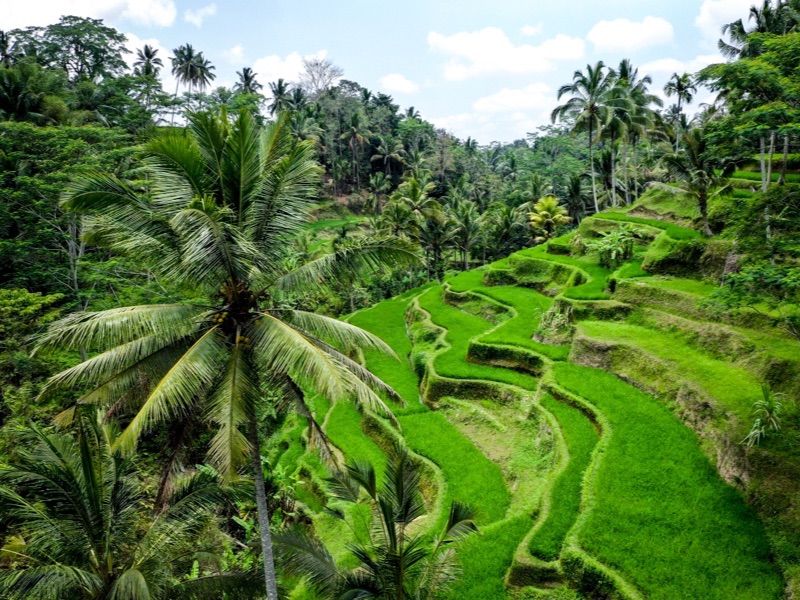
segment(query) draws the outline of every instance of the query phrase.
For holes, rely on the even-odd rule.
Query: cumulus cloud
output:
[[[612,51],[633,51],[648,47],[671,42],[674,36],[674,28],[670,22],[660,17],[647,16],[641,21],[633,21],[623,18],[611,20],[601,20],[590,30],[587,37],[594,45],[597,50]]]
[[[534,36],[538,35],[542,33],[544,29],[543,23],[539,23],[534,25],[526,25],[521,28],[522,35],[527,36]]]
[[[400,73],[391,73],[380,78],[379,81],[380,86],[385,90],[389,92],[412,94],[419,91],[420,86],[416,83],[408,79]]]
[[[478,112],[489,113],[530,111],[541,111],[555,104],[555,92],[550,86],[544,83],[538,82],[519,89],[504,88],[494,94],[483,97],[474,102],[473,109]]]
[[[99,18],[112,22],[129,21],[144,25],[168,26],[172,25],[177,15],[177,11],[174,0],[62,0],[44,2],[6,1],[0,2],[0,21],[5,29],[21,28],[28,26],[44,26],[57,22],[62,15],[78,15],[91,18]]]
[[[501,115],[467,112],[430,118],[428,119],[438,128],[442,128],[462,138],[471,137],[483,144],[494,141],[509,142],[525,137],[527,133],[534,132],[539,127],[548,123],[550,119],[545,115],[532,115],[523,111],[519,111]]]
[[[259,81],[266,85],[267,83],[276,81],[281,78],[288,82],[294,82],[298,80],[300,75],[303,71],[303,58],[326,58],[327,54],[327,50],[321,50],[313,54],[302,56],[296,52],[291,53],[285,57],[277,55],[270,55],[259,58],[254,62],[253,69],[258,75]]]
[[[204,20],[216,14],[217,9],[216,4],[212,4],[196,9],[187,9],[184,13],[184,20],[198,27],[202,27]]]
[[[230,63],[234,65],[238,65],[244,61],[245,56],[244,47],[240,44],[238,44],[223,52],[223,57]]]
[[[643,64],[640,69],[643,73],[653,74],[664,73],[670,75],[674,73],[694,73],[711,64],[719,63],[725,61],[719,53],[700,55],[690,60],[683,61],[673,58],[665,58],[656,60]]]
[[[547,40],[536,46],[527,44],[515,46],[500,28],[488,27],[474,32],[461,32],[448,36],[435,32],[429,32],[428,43],[430,48],[451,57],[444,67],[444,77],[449,80],[464,80],[472,77],[503,74],[512,74],[516,75],[545,72],[554,69],[556,61],[578,60],[584,56],[585,44],[583,40],[565,35],[560,35]]]
[[[726,24],[747,16],[750,6],[754,4],[753,0],[704,0],[700,8],[700,12],[695,19],[695,24],[709,41],[714,41],[720,38],[721,34],[721,28]]]

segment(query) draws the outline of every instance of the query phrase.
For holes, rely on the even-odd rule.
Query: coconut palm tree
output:
[[[569,223],[572,219],[568,214],[567,209],[561,206],[557,197],[551,195],[543,197],[537,201],[533,207],[533,211],[529,214],[530,224],[541,235],[537,236],[537,242],[541,243],[552,238],[555,231],[558,227]]]
[[[393,163],[400,164],[404,164],[405,151],[402,142],[393,138],[385,138],[381,137],[374,154],[371,158],[371,162],[382,162],[387,176],[391,176],[392,172],[391,167]]]
[[[371,192],[370,197],[370,207],[375,215],[381,215],[381,208],[382,198],[391,190],[392,184],[390,179],[388,179],[384,173],[379,172],[370,176],[369,185]]]
[[[341,568],[321,541],[300,532],[283,533],[277,538],[278,549],[289,572],[306,577],[313,589],[325,599],[368,598],[379,600],[394,600],[401,599],[432,600],[445,597],[459,573],[456,561],[456,543],[476,531],[473,512],[465,505],[455,501],[450,508],[448,519],[442,531],[433,538],[418,528],[418,520],[426,513],[421,493],[421,475],[405,448],[396,445],[389,456],[384,483],[379,488],[375,469],[367,463],[350,463],[345,471],[329,481],[336,500],[355,505],[364,491],[375,515],[376,525],[372,529],[368,540],[358,540],[349,547],[358,566],[352,569]],[[344,520],[346,515],[339,509],[332,509],[330,513]]]
[[[592,179],[592,189],[595,212],[599,212],[596,181],[594,170],[594,145],[597,138],[613,116],[612,112],[607,105],[608,96],[615,82],[614,74],[608,72],[603,62],[599,61],[594,67],[587,65],[585,73],[579,70],[575,70],[572,83],[563,85],[558,91],[558,100],[568,94],[572,95],[565,104],[557,107],[552,113],[551,118],[554,123],[558,120],[574,119],[573,131],[587,131],[590,159],[590,171]]]
[[[578,224],[586,214],[586,207],[587,197],[584,190],[584,175],[573,175],[568,178],[564,196],[569,215]]]
[[[360,181],[359,172],[360,152],[369,137],[373,135],[369,129],[367,121],[360,112],[354,112],[351,117],[349,123],[344,132],[340,135],[340,139],[347,141],[351,152],[354,181],[357,187]]]
[[[381,227],[389,231],[394,237],[408,236],[413,228],[414,221],[414,217],[408,205],[402,201],[392,199],[387,203],[382,212],[380,219]]]
[[[7,559],[0,567],[0,595],[8,600],[70,598],[93,600],[124,600],[215,597],[254,598],[264,589],[256,573],[214,572],[198,579],[187,580],[194,559],[209,564],[213,549],[204,547],[200,533],[213,522],[213,511],[231,500],[214,475],[204,472],[183,478],[176,486],[163,513],[146,515],[142,510],[145,493],[131,461],[113,454],[115,430],[102,422],[96,410],[87,409],[78,416],[74,435],[63,433],[48,434],[35,427],[25,433],[24,442],[16,451],[12,463],[0,469],[0,515],[10,534],[0,554]]]
[[[722,165],[711,157],[706,138],[702,129],[696,128],[686,132],[682,136],[682,149],[679,153],[671,154],[662,157],[662,162],[677,182],[677,186],[673,186],[655,183],[651,184],[665,191],[690,195],[696,199],[701,214],[703,231],[708,237],[713,235],[708,223],[708,201],[713,197],[725,192],[728,188],[725,184],[723,175],[719,174]]]
[[[689,104],[692,102],[694,95],[697,91],[697,86],[693,77],[686,73],[680,75],[675,72],[663,89],[667,97],[677,96],[677,113],[682,114],[682,108],[683,104]],[[681,134],[681,127],[676,128],[675,152],[678,152]]]
[[[256,80],[257,73],[253,72],[252,68],[244,67],[241,72],[237,71],[236,73],[240,80],[235,84],[234,89],[246,94],[256,94],[264,87]]]
[[[405,181],[401,184],[392,196],[392,201],[398,202],[406,205],[409,209],[412,215],[423,218],[439,212],[441,208],[440,204],[435,200],[427,195],[436,187],[431,183],[425,183],[414,176]]]
[[[137,50],[137,59],[133,64],[135,74],[145,77],[158,77],[161,69],[164,65],[162,60],[157,55],[159,51],[146,43],[143,48]]]
[[[482,240],[484,231],[483,226],[484,223],[479,212],[476,204],[471,201],[466,200],[455,203],[450,214],[452,219],[456,226],[456,231],[454,240],[462,254],[463,266],[464,271],[469,269],[469,257],[471,249]]]
[[[199,300],[75,313],[51,325],[39,340],[39,347],[82,348],[97,355],[51,378],[43,392],[45,396],[58,389],[82,389],[77,404],[97,404],[131,417],[113,447],[124,454],[132,452],[142,436],[161,424],[183,419],[189,414],[203,415],[217,431],[209,444],[208,459],[228,479],[233,479],[249,458],[253,471],[268,598],[277,599],[269,524],[256,415],[266,402],[289,402],[303,408],[305,391],[333,399],[354,400],[382,412],[387,410],[375,390],[392,391],[348,356],[355,347],[370,347],[392,354],[386,343],[354,326],[317,314],[276,306],[273,300],[282,290],[311,289],[372,269],[418,263],[409,244],[396,239],[365,240],[288,271],[284,259],[307,222],[319,174],[312,143],[294,141],[285,115],[262,130],[249,112],[242,112],[231,124],[225,115],[189,114],[188,131],[156,137],[145,146],[149,190],[143,196],[128,182],[106,173],[88,173],[77,180],[66,193],[64,207],[84,213],[91,239],[144,265]],[[312,426],[311,437],[319,439],[322,431]]]
[[[193,87],[202,91],[217,77],[213,72],[215,68],[208,59],[205,58],[201,52],[196,57],[192,65],[192,73],[190,81],[190,93]]]
[[[276,82],[269,83],[270,92],[272,96],[272,101],[268,108],[272,116],[279,114],[288,108],[290,96],[290,86],[283,78],[279,78]]]

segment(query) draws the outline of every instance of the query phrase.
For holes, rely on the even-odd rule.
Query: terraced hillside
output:
[[[794,343],[748,315],[730,316],[724,325],[701,304],[714,288],[700,279],[651,274],[666,265],[669,273],[704,243],[693,229],[664,221],[640,206],[640,212],[605,214],[587,220],[572,235],[515,254],[495,264],[461,274],[351,315],[351,322],[380,336],[394,348],[400,361],[376,353],[362,357],[368,367],[401,394],[405,405],[391,404],[397,423],[381,415],[361,414],[350,405],[315,402],[316,416],[344,457],[383,463],[382,453],[394,439],[402,439],[424,466],[429,525],[434,528],[453,499],[476,507],[480,531],[459,548],[464,575],[452,593],[453,599],[553,598],[776,599],[796,585],[800,530],[796,521],[798,459],[778,441],[752,451],[739,444],[749,428],[750,410],[764,380],[793,393],[800,362]],[[305,479],[298,496],[315,516],[317,533],[343,554],[342,529],[323,513],[325,468],[312,450],[304,449],[303,423],[293,420],[273,446],[280,467]],[[601,266],[596,255],[575,252],[574,236],[590,239],[623,223],[635,229],[639,241],[632,258],[612,271]],[[293,597],[311,598],[300,586]]]

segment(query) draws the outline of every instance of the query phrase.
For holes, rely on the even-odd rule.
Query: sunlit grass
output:
[[[777,599],[782,595],[782,580],[771,558],[769,545],[762,526],[753,512],[733,488],[724,483],[700,449],[696,437],[664,405],[606,372],[563,363],[553,365],[558,384],[596,405],[610,422],[611,436],[594,479],[595,502],[579,535],[580,541],[587,551],[608,565],[618,569],[650,599],[746,600]]]
[[[555,416],[566,441],[569,457],[569,462],[554,484],[551,494],[552,500],[549,512],[544,522],[532,538],[529,548],[531,553],[538,558],[548,561],[555,560],[558,556],[567,533],[574,523],[580,510],[583,475],[590,461],[592,452],[599,438],[598,432],[586,415],[576,408],[555,400],[549,395],[542,399],[543,406]]]

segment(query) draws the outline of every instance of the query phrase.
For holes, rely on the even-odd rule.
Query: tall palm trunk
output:
[[[616,208],[618,204],[617,200],[616,187],[616,158],[615,141],[612,135],[611,146],[611,181],[612,201],[612,205]]]
[[[251,455],[256,496],[256,502],[262,549],[264,576],[268,600],[278,600],[277,583],[270,527],[270,517],[267,502],[265,484],[262,467],[258,432],[255,417],[250,419],[248,436],[251,447]]]
[[[679,151],[679,147],[681,127],[681,123],[680,118],[682,114],[682,101],[681,95],[679,90],[678,95],[678,122],[676,127],[675,149],[676,155]]]
[[[767,187],[771,186],[772,180],[772,176],[775,150],[777,141],[777,132],[772,130],[771,134],[767,169]]]
[[[598,203],[596,183],[594,164],[593,135],[593,129],[590,123],[589,130],[589,143],[590,165],[590,171],[592,183],[593,200],[594,204],[595,214],[600,212]]]
[[[766,147],[765,149],[766,142],[764,136],[761,136],[760,141],[760,168],[762,184],[761,189],[762,192],[766,192],[768,187],[768,182],[766,176]]]
[[[712,237],[713,233],[710,228],[708,221],[708,198],[706,193],[701,193],[698,198],[699,202],[699,206],[701,214],[703,226],[703,230],[704,234],[708,237]]]
[[[784,139],[784,143],[783,156],[781,166],[781,170],[779,179],[778,184],[782,186],[786,184],[786,173],[788,165],[789,143],[789,136],[785,134]]]

